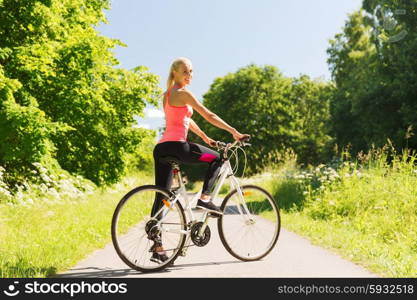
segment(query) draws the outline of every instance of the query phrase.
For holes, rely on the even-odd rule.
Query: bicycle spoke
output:
[[[117,208],[113,217],[112,224],[112,235],[113,241],[116,251],[119,256],[126,264],[135,269],[142,271],[148,271],[160,269],[167,265],[176,258],[185,241],[185,235],[169,231],[172,230],[186,230],[186,220],[180,203],[174,203],[169,210],[163,210],[164,217],[160,223],[154,218],[150,218],[152,206],[150,205],[158,196],[161,199],[169,199],[170,195],[154,186],[145,186],[134,189],[130,192],[122,199]],[[161,263],[156,263],[150,260],[153,252],[148,252],[158,239],[162,242],[162,246],[168,255],[168,260]]]
[[[225,214],[219,222],[219,229],[220,237],[227,250],[234,256],[242,260],[253,260],[260,259],[271,251],[277,240],[280,231],[279,212],[272,197],[260,187],[252,186],[241,186],[243,199],[238,194],[236,190],[231,192],[225,199],[223,203]],[[247,211],[243,204],[246,203]]]

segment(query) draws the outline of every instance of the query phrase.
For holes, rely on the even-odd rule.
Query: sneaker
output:
[[[197,203],[197,208],[201,208],[206,210],[211,213],[217,215],[223,215],[223,214],[219,207],[215,205],[212,201],[205,202],[200,199],[199,199]]]
[[[162,263],[169,259],[169,258],[163,248],[161,243],[159,243],[155,242],[153,246],[151,247],[150,252],[154,252],[153,253],[150,259],[153,262],[158,263]]]
[[[150,259],[151,261],[159,264],[164,262],[169,259],[167,255],[164,253],[165,254],[161,254],[158,252],[154,252],[151,257]]]

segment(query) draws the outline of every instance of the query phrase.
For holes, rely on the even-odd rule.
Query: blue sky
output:
[[[153,74],[160,75],[160,86],[164,89],[171,62],[176,58],[182,56],[188,57],[193,63],[194,78],[189,88],[200,101],[214,79],[252,63],[259,65],[271,64],[277,67],[287,76],[298,76],[304,73],[314,78],[319,77],[330,79],[326,50],[329,44],[328,40],[341,31],[349,13],[360,8],[362,0],[271,0],[164,0],[147,1],[137,0],[113,0],[111,9],[105,12],[109,23],[98,26],[98,30],[105,36],[118,39],[125,43],[128,47],[116,47],[115,52],[116,57],[120,62],[120,67],[130,69],[139,65],[147,66]],[[155,129],[164,124],[162,110],[148,106],[145,112],[146,118],[137,120],[140,126]]]

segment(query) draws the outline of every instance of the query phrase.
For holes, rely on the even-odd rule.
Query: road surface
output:
[[[192,277],[205,278],[213,278],[218,277],[227,278],[244,277],[249,278],[308,277],[312,278],[325,277],[378,277],[378,276],[330,251],[311,244],[308,240],[286,230],[282,229],[277,243],[273,251],[260,261],[250,262],[242,262],[230,255],[223,246],[217,232],[217,223],[214,218],[209,224],[212,234],[210,242],[204,247],[190,247],[185,257],[179,256],[172,267],[158,273],[143,273],[131,269],[123,263],[116,253],[111,243],[104,248],[97,250],[68,270],[55,277],[80,278],[113,278],[134,277],[138,278],[151,277],[157,278],[168,277],[188,278]]]

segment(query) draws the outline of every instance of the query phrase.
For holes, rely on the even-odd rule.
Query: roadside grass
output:
[[[0,278],[17,278],[50,277],[65,270],[74,265],[96,249],[102,248],[111,241],[110,229],[112,216],[118,202],[128,191],[137,186],[154,182],[153,174],[142,172],[138,172],[125,177],[122,182],[104,189],[97,189],[91,193],[75,197],[70,195],[59,197],[46,195],[38,200],[32,190],[29,196],[21,193],[20,197],[24,199],[29,198],[29,201],[9,202],[0,203]],[[197,182],[189,192],[198,192],[202,186],[202,182]],[[128,223],[123,224],[126,230],[129,222],[134,222],[137,216],[130,216]],[[221,190],[223,198],[227,189]]]
[[[416,156],[406,152],[391,159],[388,165],[386,152],[369,154],[353,161],[342,161],[301,170],[292,159],[279,166],[247,179],[240,179],[242,184],[257,184],[271,192],[280,206],[283,227],[308,238],[315,244],[331,249],[345,258],[363,266],[372,272],[384,277],[417,277],[417,190],[417,179]],[[0,274],[1,278],[22,277],[50,277],[71,267],[95,250],[103,247],[111,241],[110,226],[113,212],[118,202],[124,194],[134,187],[153,182],[152,174],[136,173],[125,177],[122,182],[111,187],[78,197],[62,197],[58,199],[36,199],[29,203],[0,203]],[[190,191],[197,192],[203,182],[197,182]],[[223,197],[230,190],[226,187],[220,190]]]
[[[407,152],[395,157],[388,165],[386,152],[369,153],[367,157],[351,162],[341,163],[337,169],[322,165],[312,170],[300,170],[294,165],[278,171],[282,174],[265,181],[263,185],[273,193],[281,208],[282,224],[284,228],[309,238],[313,243],[333,250],[345,258],[361,265],[382,277],[417,277],[417,179],[416,156]]]
[[[17,277],[29,278],[34,277],[48,277],[65,270],[74,265],[93,251],[104,246],[111,241],[110,226],[113,212],[118,202],[127,191],[136,186],[153,182],[153,178],[147,174],[137,173],[124,178],[123,182],[102,190],[97,190],[91,194],[75,198],[62,198],[58,201],[48,201],[48,199],[39,200],[35,199],[31,205],[7,204],[0,204],[0,277],[4,278]]]

